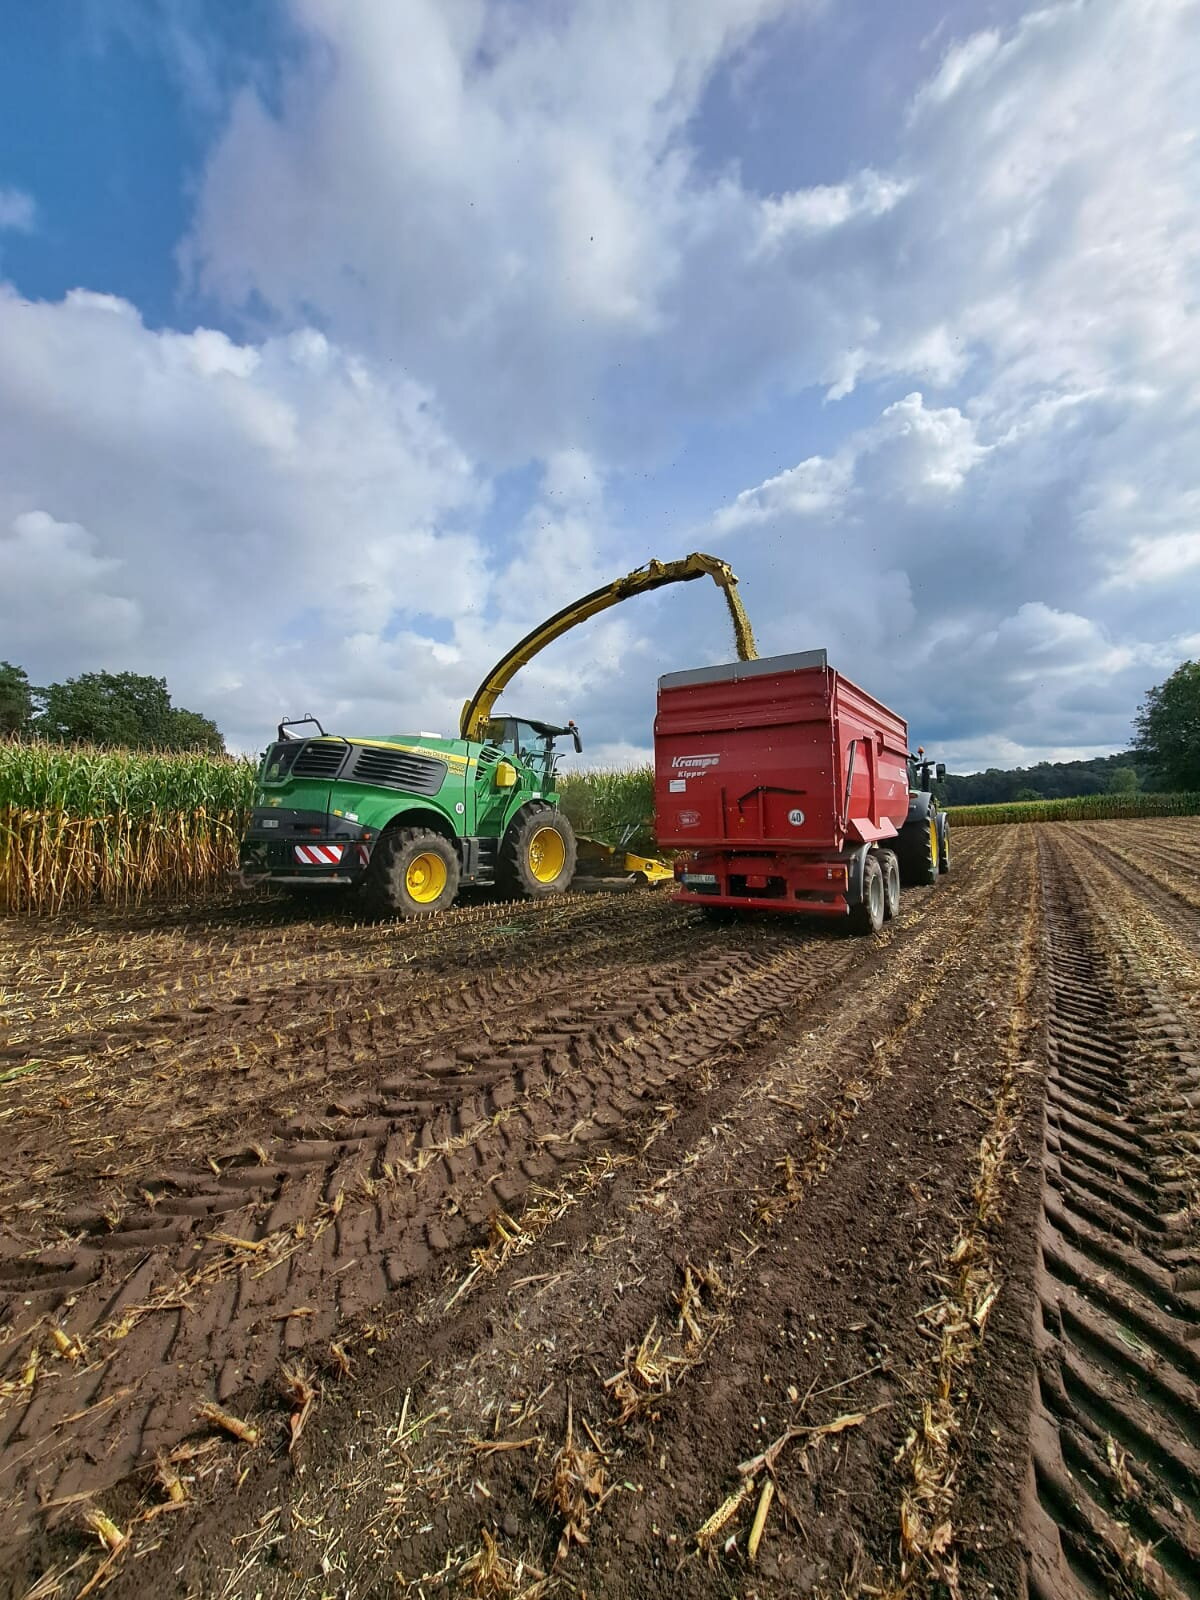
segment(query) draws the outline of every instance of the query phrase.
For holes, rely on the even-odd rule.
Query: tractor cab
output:
[[[946,763],[932,761],[925,757],[924,747],[919,747],[915,755],[910,753],[907,759],[909,788],[911,794],[932,792],[934,783],[944,778],[946,774]]]

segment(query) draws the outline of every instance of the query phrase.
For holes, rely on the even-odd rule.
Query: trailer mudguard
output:
[[[871,852],[872,844],[868,842],[859,846],[850,857],[848,865],[848,881],[846,897],[848,908],[861,904],[863,896],[863,887],[867,860]]]

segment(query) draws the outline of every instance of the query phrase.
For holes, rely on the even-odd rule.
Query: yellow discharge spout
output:
[[[530,632],[499,661],[463,708],[460,727],[464,739],[480,740],[498,698],[516,672],[544,648],[577,624],[630,597],[676,582],[686,582],[708,575],[722,590],[730,612],[739,660],[757,660],[757,650],[750,622],[737,590],[737,578],[727,563],[719,558],[702,552],[694,552],[680,560],[665,562],[651,560],[648,564],[566,606]]]

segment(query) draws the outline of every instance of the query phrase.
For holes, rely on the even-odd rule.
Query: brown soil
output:
[[[958,836],[951,877],[912,893],[877,941],[767,918],[713,928],[656,893],[466,908],[424,925],[366,927],[251,905],[100,921],[0,924],[0,958],[17,976],[5,1005],[0,1291],[0,1593],[269,1596],[422,1594],[634,1596],[1197,1594],[1197,1129],[1200,1122],[1200,824],[1174,821],[971,830]]]

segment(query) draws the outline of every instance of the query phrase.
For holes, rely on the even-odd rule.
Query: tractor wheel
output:
[[[938,844],[938,870],[940,874],[947,874],[950,869],[949,820],[946,813],[939,813]]]
[[[890,920],[898,914],[900,903],[901,883],[899,862],[893,851],[887,850],[878,852],[878,859],[884,882],[885,919]]]
[[[939,844],[936,813],[932,812],[925,818],[912,819],[903,826],[897,841],[902,881],[910,886],[925,886],[936,884],[939,868]]]
[[[500,846],[496,872],[497,887],[503,895],[536,899],[562,893],[569,888],[575,873],[577,846],[571,823],[555,807],[534,805],[521,811],[510,826]]]
[[[440,834],[424,828],[399,828],[384,834],[373,851],[363,885],[363,895],[370,909],[381,915],[395,915],[407,919],[422,917],[448,908],[455,900],[459,884],[459,860],[453,844]]]
[[[881,930],[885,915],[885,889],[884,874],[876,856],[867,856],[864,866],[861,902],[850,909],[849,924],[851,931],[856,934],[876,934]]]

